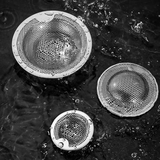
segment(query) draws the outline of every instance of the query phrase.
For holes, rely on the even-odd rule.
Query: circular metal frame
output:
[[[57,147],[61,149],[71,151],[78,150],[82,148],[88,144],[91,140],[94,132],[94,127],[93,123],[91,119],[88,115],[81,111],[75,110],[70,110],[62,113],[56,117],[51,125],[50,130],[50,132],[52,140]],[[85,141],[78,145],[74,146],[69,146],[69,143],[67,139],[63,138],[56,138],[56,137],[54,133],[54,129],[56,125],[59,120],[69,114],[77,114],[85,118],[87,121],[89,125],[89,128],[87,137]]]
[[[112,113],[118,116],[123,117],[134,117],[139,116],[146,113],[147,112],[153,107],[158,97],[159,92],[158,85],[155,78],[154,77],[148,70],[141,66],[133,63],[118,63],[108,68],[102,73],[97,82],[97,91],[98,97],[102,105],[108,110]],[[108,81],[112,76],[116,74],[120,71],[122,71],[121,68],[127,71],[132,71],[137,73],[140,75],[147,77],[148,79],[147,81],[149,86],[153,85],[152,87],[153,93],[151,101],[142,109],[135,112],[131,114],[132,113],[125,113],[121,112],[121,108],[115,104],[110,101],[110,98],[111,96],[109,92],[106,88]],[[120,109],[115,109],[115,108],[119,108]]]
[[[21,67],[28,72],[33,75],[44,78],[62,78],[72,74],[78,70],[85,64],[89,57],[91,52],[92,46],[92,41],[90,33],[88,29],[84,23],[81,20],[74,16],[68,13],[60,11],[55,11],[49,10],[51,11],[45,11],[37,13],[31,16],[26,19],[19,25],[14,34],[12,40],[12,46],[13,54],[16,60]],[[84,55],[78,63],[73,67],[67,70],[60,72],[53,70],[51,70],[47,72],[41,71],[41,69],[37,69],[37,68],[33,66],[32,68],[26,64],[29,63],[32,65],[29,61],[28,63],[27,59],[26,57],[25,60],[22,59],[19,53],[18,46],[21,43],[18,41],[18,37],[21,31],[31,20],[35,19],[39,21],[41,23],[45,22],[46,23],[52,21],[56,15],[61,15],[66,17],[70,19],[79,25],[82,29],[85,34],[87,42],[86,46],[86,50]],[[23,34],[25,34],[24,32]],[[26,63],[25,61],[27,61]]]

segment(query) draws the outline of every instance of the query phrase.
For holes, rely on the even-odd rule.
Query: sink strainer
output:
[[[67,76],[75,72],[83,66],[89,57],[91,50],[92,46],[92,42],[90,33],[86,26],[79,19],[72,15],[64,12],[58,11],[45,11],[33,15],[28,18],[21,23],[15,32],[12,41],[12,48],[14,56],[17,61],[23,69],[32,74],[39,77],[48,78],[59,78]]]
[[[130,63],[120,63],[110,67],[106,70],[103,72],[98,81],[97,90],[98,95],[99,99],[104,107],[105,107],[112,113],[122,117],[133,117],[141,115],[145,113],[151,109],[157,99],[158,95],[159,92],[158,87],[156,80],[150,72],[146,69],[136,64]]]
[[[63,113],[56,117],[56,118],[53,122],[50,129],[51,137],[55,145],[60,148],[64,150],[68,150],[72,151],[73,150],[77,150],[82,148],[88,144],[91,139],[93,135],[94,129],[93,123],[89,116],[83,112],[81,111],[74,110],[70,110]]]

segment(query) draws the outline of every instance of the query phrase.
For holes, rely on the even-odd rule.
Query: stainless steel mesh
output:
[[[103,73],[99,79],[98,82],[97,88],[98,96],[103,106],[113,113],[120,116],[133,116],[137,116],[145,113],[151,109],[157,99],[158,95],[159,92],[157,83],[155,79],[151,73],[146,69],[136,64],[130,63],[120,63],[115,65],[114,65],[109,68],[105,71]]]
[[[62,118],[58,121],[54,128],[54,132],[56,139],[63,138],[67,139],[69,143],[69,147],[76,146],[77,146],[83,143],[86,139],[88,135],[89,127],[89,125],[86,119],[78,114],[76,114],[70,113],[72,114],[68,114]]]
[[[124,71],[118,73],[111,78],[108,84],[108,90],[113,97],[114,98],[116,99],[117,103],[122,104],[127,108],[129,109],[130,107],[128,106],[132,106],[132,110],[133,108],[138,110],[141,106],[142,108],[141,104],[144,103],[145,100],[148,95],[148,85],[146,81],[142,76],[135,72],[128,71]]]
[[[78,48],[76,46],[74,42],[70,37],[63,34],[57,33],[47,33],[49,34],[45,34],[38,43],[35,53],[36,53],[37,64],[42,68],[51,69],[54,67],[54,69],[60,69],[68,65],[73,61],[74,61],[76,56],[78,52]]]
[[[87,39],[85,33],[78,23],[64,15],[58,14],[49,22],[39,22],[36,18],[31,20],[30,22],[23,27],[19,34],[17,42],[18,49],[20,56],[24,63],[31,68],[35,70],[40,70],[40,72],[48,73],[48,70],[54,70],[54,71],[58,70],[58,72],[62,72],[72,68],[79,62],[86,52],[87,46]]]

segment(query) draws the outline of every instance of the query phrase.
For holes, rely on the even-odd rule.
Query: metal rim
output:
[[[88,144],[91,140],[94,132],[94,127],[93,123],[91,119],[88,115],[81,111],[75,110],[69,110],[71,111],[67,111],[62,113],[58,116],[55,119],[51,125],[50,130],[51,137],[53,142],[57,147],[61,149],[70,151],[77,150],[78,150],[82,148]],[[68,114],[72,114],[72,113],[81,115],[82,116],[87,120],[90,127],[89,128],[87,139],[82,143],[76,146],[69,146],[68,140],[67,140],[64,138],[56,139],[55,135],[54,134],[54,128],[59,119],[60,119],[67,115]]]
[[[109,111],[114,114],[121,117],[134,117],[139,116],[146,113],[147,112],[153,107],[158,97],[159,92],[158,85],[154,76],[145,68],[139,65],[132,63],[119,63],[114,65],[113,65],[108,68],[102,73],[97,82],[97,91],[98,97],[100,101],[103,106],[104,107]],[[144,109],[140,110],[138,114],[137,112],[134,114],[123,114],[119,112],[114,111],[112,107],[110,106],[106,100],[107,96],[102,94],[102,88],[105,86],[102,86],[102,81],[103,83],[106,75],[108,78],[107,72],[115,68],[120,68],[118,67],[123,66],[130,71],[136,71],[136,72],[141,74],[142,73],[148,75],[149,75],[150,81],[154,82],[153,85],[154,83],[155,95],[154,93],[153,98],[150,102],[150,103],[145,106]]]
[[[74,16],[68,13],[60,11],[55,11],[49,10],[51,11],[45,11],[37,13],[31,16],[26,19],[19,25],[14,34],[12,40],[12,46],[13,54],[16,60],[21,67],[28,72],[33,75],[44,78],[62,78],[67,76],[70,75],[78,70],[85,64],[89,57],[91,52],[92,46],[92,40],[91,35],[88,29],[84,23],[81,20]],[[72,68],[68,70],[61,73],[55,73],[54,71],[49,73],[45,73],[41,72],[38,70],[34,70],[26,65],[23,61],[19,55],[17,47],[17,42],[18,36],[23,27],[33,19],[37,19],[40,22],[50,22],[54,17],[54,16],[58,14],[63,15],[75,21],[83,30],[86,36],[87,42],[87,47],[86,52],[84,56],[79,63]]]

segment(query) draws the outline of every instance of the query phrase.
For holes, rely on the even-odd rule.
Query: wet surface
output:
[[[159,98],[152,109],[144,115],[134,118],[120,118],[112,114],[102,107],[97,97],[96,88],[98,78],[105,69],[119,62],[132,62],[141,65],[149,70],[155,77],[160,86],[160,2],[155,0],[131,0],[49,0],[29,0],[23,1],[17,0],[13,1],[7,0],[0,0],[0,76],[1,80],[0,97],[0,159],[3,160],[63,160],[116,160],[160,160],[160,100]],[[11,46],[12,37],[17,26],[26,18],[33,14],[48,9],[65,11],[79,17],[87,26],[91,33],[93,41],[93,47],[91,55],[88,61],[81,69],[71,76],[62,79],[52,80],[47,80],[35,77],[25,72],[16,62],[13,57]],[[50,125],[57,115],[69,109],[78,109],[88,114],[94,122],[95,130],[93,139],[86,147],[79,151],[71,152],[62,151],[55,147],[51,140],[49,132]]]
[[[16,20],[16,15],[14,14],[15,13],[10,10],[6,9],[2,9],[1,11],[0,9],[0,29],[6,29],[10,28],[15,24]]]

